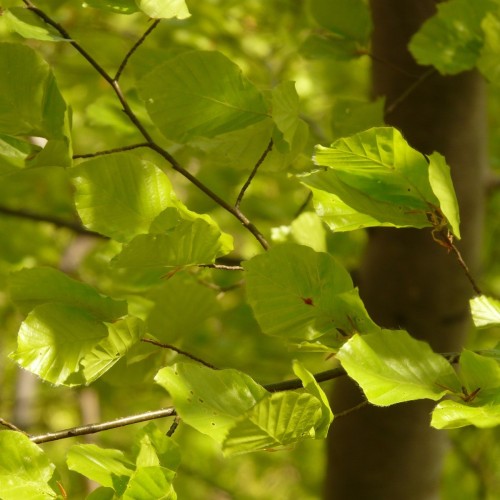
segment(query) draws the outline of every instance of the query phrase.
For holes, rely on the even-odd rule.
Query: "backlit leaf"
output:
[[[500,325],[500,301],[491,297],[480,295],[470,300],[470,306],[472,314],[472,318],[475,326],[479,328]]]

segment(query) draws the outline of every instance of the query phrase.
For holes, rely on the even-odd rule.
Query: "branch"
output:
[[[68,229],[78,234],[97,237],[103,239],[108,239],[107,237],[96,232],[89,230],[78,224],[60,219],[47,215],[40,215],[22,210],[17,210],[6,207],[0,206],[0,213],[9,216],[26,219],[32,221],[49,223],[59,228]]]
[[[114,78],[115,81],[118,81],[129,59],[133,54],[145,40],[150,33],[157,27],[161,20],[162,19],[156,19],[153,23],[146,31],[141,37],[132,47],[126,55],[122,61]]]
[[[153,339],[147,338],[143,338],[140,342],[149,343],[159,347],[171,350],[177,353],[195,361],[209,368],[214,370],[218,370],[218,368],[211,364],[195,356],[172,345],[168,344],[164,344],[157,341]]]
[[[172,407],[153,410],[131,416],[119,418],[114,420],[96,424],[91,424],[67,429],[63,430],[30,437],[31,441],[38,444],[53,441],[64,439],[77,436],[86,435],[143,422],[177,415],[176,410]]]
[[[365,400],[355,406],[340,412],[334,414],[334,420],[345,416],[364,407],[370,405],[369,401]]]
[[[198,265],[198,267],[207,268],[217,269],[222,270],[238,271],[242,271],[245,269],[241,266],[239,265],[235,265],[215,264],[200,264],[202,265]]]
[[[132,145],[125,146],[107,150],[100,151],[93,153],[83,154],[77,155],[73,155],[73,159],[91,158],[110,154],[132,150],[140,148],[148,147],[150,145],[147,143],[140,143]]]
[[[68,32],[60,25],[54,21],[44,12],[36,7],[30,0],[23,0],[27,8],[57,30],[89,63],[106,81],[112,88],[121,104],[124,112],[137,129],[146,140],[149,148],[155,151],[166,160],[169,162],[173,169],[177,171],[208,196],[216,203],[227,211],[240,221],[244,227],[254,235],[264,249],[268,249],[269,245],[263,235],[247,217],[236,208],[231,206],[179,164],[173,156],[155,142],[145,127],[131,108],[123,93],[117,80],[112,78],[106,70],[86,51],[76,42],[72,40]]]
[[[313,194],[310,190],[306,198],[299,208],[297,210],[294,215],[294,219],[295,219],[301,215],[305,210],[312,199],[313,198]]]
[[[20,429],[12,423],[2,418],[0,418],[0,425],[1,425],[11,430],[23,433],[23,434],[27,434],[22,430]]]
[[[241,189],[236,201],[235,207],[238,211],[244,195],[251,183],[256,174],[258,169],[272,149],[273,145],[273,139],[271,138],[266,148],[261,156],[258,160],[248,178]]]

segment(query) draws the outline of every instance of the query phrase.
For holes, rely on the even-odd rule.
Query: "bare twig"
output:
[[[353,407],[340,412],[334,414],[334,419],[337,419],[345,416],[366,406],[369,405],[369,401],[365,400]]]
[[[0,425],[1,425],[11,430],[23,433],[23,434],[27,434],[22,430],[20,429],[12,423],[2,418],[0,418]]]
[[[110,154],[127,151],[136,149],[140,148],[149,147],[149,143],[140,143],[132,145],[120,147],[107,150],[104,150],[93,153],[81,154],[77,155],[73,155],[73,159],[91,158]]]
[[[242,271],[245,269],[241,266],[237,265],[214,264],[202,264],[197,267],[209,268],[223,270],[238,271]]]
[[[122,417],[114,420],[95,424],[91,424],[63,430],[30,437],[31,441],[38,444],[78,436],[90,434],[143,422],[177,415],[176,410],[172,407],[153,410],[138,414],[126,417]]]
[[[410,85],[391,103],[387,107],[385,111],[385,116],[386,116],[394,112],[396,108],[414,92],[425,80],[436,72],[435,68],[431,68],[420,75],[420,77]]]
[[[299,379],[294,379],[286,381],[265,385],[264,387],[267,391],[272,392],[281,392],[291,390],[299,389],[303,387],[303,382]],[[340,367],[336,368],[321,372],[314,375],[315,380],[319,383],[334,379],[343,376],[347,374],[344,369]]]
[[[294,215],[294,219],[301,215],[302,213],[306,208],[308,204],[309,204],[313,197],[313,195],[312,191],[310,191],[301,206],[299,207]]]
[[[145,40],[150,33],[157,27],[161,20],[162,19],[156,19],[152,24],[132,47],[126,55],[122,61],[114,78],[115,81],[118,81],[129,59],[133,54]]]
[[[235,208],[239,211],[240,204],[246,191],[250,185],[253,179],[256,174],[258,169],[272,149],[273,145],[273,141],[271,138],[266,148],[258,160],[248,178],[241,189],[235,204]]]
[[[0,213],[9,216],[21,218],[37,222],[44,222],[52,224],[57,227],[68,229],[78,234],[87,235],[103,239],[107,239],[107,237],[93,231],[85,229],[84,227],[76,223],[65,221],[61,219],[46,215],[41,215],[17,209],[11,209],[7,207],[0,206]]]
[[[172,437],[172,436],[176,430],[179,425],[180,421],[180,417],[176,416],[173,421],[169,429],[166,434],[167,437]]]
[[[161,343],[153,339],[148,338],[144,338],[140,341],[147,343],[149,343],[162,348],[171,350],[177,353],[195,361],[211,369],[218,370],[218,368],[211,364],[195,356],[172,345],[168,344]]]

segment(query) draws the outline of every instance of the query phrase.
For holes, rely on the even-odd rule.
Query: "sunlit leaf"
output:
[[[491,297],[481,295],[470,299],[470,306],[472,314],[472,318],[475,326],[479,328],[500,325],[500,301]]]
[[[34,39],[44,41],[50,41],[57,42],[66,40],[57,30],[45,22],[32,11],[22,7],[12,7],[3,13],[7,22],[7,25],[11,30],[28,39]]]
[[[141,467],[132,473],[126,489],[122,497],[123,500],[147,500],[152,498],[160,500],[176,500],[177,496],[173,488],[172,482],[171,471],[159,466],[150,466],[148,467]]]
[[[337,354],[337,357],[348,374],[352,378],[361,386],[367,398],[372,404],[383,406],[419,399],[428,399],[437,400],[451,390],[456,390],[459,386],[458,380],[452,367],[444,357],[433,352],[427,343],[413,339],[406,331],[390,331],[386,330],[375,334],[357,335],[344,344]]]
[[[443,74],[456,74],[474,67],[479,56],[484,42],[484,37],[481,28],[481,21],[493,4],[490,0],[452,0],[437,4],[437,14],[428,19],[410,41],[409,48],[412,54],[420,65],[433,65]]]
[[[79,444],[71,447],[68,452],[67,457],[67,465],[69,469],[79,473],[106,487],[112,488],[119,493],[123,493],[130,476],[134,470],[134,464],[127,460],[122,451],[114,449],[105,449],[93,444]]]
[[[308,246],[317,252],[326,252],[326,232],[322,222],[316,213],[310,212],[303,212],[294,220],[290,226],[282,226],[272,229],[272,240],[278,242],[283,242],[292,241],[302,245]]]
[[[122,242],[128,241],[138,234],[147,233],[152,222],[166,207],[173,206],[174,195],[171,184],[166,175],[152,163],[140,160],[137,156],[129,153],[118,153],[88,160],[71,169],[74,184],[76,188],[76,206],[83,223],[89,228]]]
[[[228,431],[243,414],[268,395],[267,391],[245,374],[236,370],[229,369],[223,370],[214,370],[195,363],[178,363],[171,367],[166,367],[160,370],[154,379],[169,392],[173,399],[176,410],[185,422],[199,431],[210,436],[217,441],[222,442]]]
[[[124,14],[131,14],[138,11],[139,9],[135,0],[85,0],[84,6],[87,7],[88,6],[101,9],[108,10],[115,13]]]
[[[470,394],[479,389],[478,396],[488,389],[498,389],[500,392],[500,365],[498,361],[491,357],[480,355],[468,350],[464,350],[461,354],[460,358],[459,371],[460,378],[468,394]]]
[[[192,222],[183,221],[164,234],[158,234],[138,235],[125,245],[122,251],[112,262],[116,267],[135,268],[161,268],[170,269],[193,265],[214,263],[216,257],[224,253],[220,243],[220,232],[202,219],[198,219]]]
[[[139,91],[146,104],[149,116],[167,138],[184,143],[198,136],[205,137],[213,137],[217,135],[244,128],[267,118],[267,109],[262,95],[242,74],[240,68],[219,52],[194,51],[182,54],[161,64],[143,77],[139,82]]]
[[[80,362],[108,333],[104,324],[93,317],[86,311],[69,305],[48,303],[35,307],[22,324],[18,336],[18,343],[16,351],[9,356],[21,366],[31,371],[45,380],[58,385],[65,384],[70,375],[79,371],[80,367]]]
[[[492,11],[485,16],[481,24],[484,35],[484,44],[481,51],[481,54],[477,63],[477,67],[488,81],[498,85],[500,82],[500,9],[493,13]]]
[[[333,338],[337,339],[334,345],[339,347],[352,333],[378,331],[379,327],[369,318],[347,271],[328,254],[315,252],[308,247],[290,244],[284,244],[273,248],[265,254],[259,255],[244,263],[246,274],[248,300],[264,333],[285,337],[294,343],[321,338],[325,335],[329,337],[329,343]]]
[[[283,136],[284,141],[287,143],[289,148],[292,143],[299,124],[299,97],[296,91],[294,82],[287,81],[282,83],[273,89],[272,94],[272,117]]]
[[[187,6],[184,0],[136,0],[136,3],[140,10],[150,17],[153,18],[173,18],[184,19],[190,16]]]
[[[0,434],[0,476],[0,493],[2,500],[17,500],[21,499],[44,500],[51,498],[56,498],[57,494],[48,484],[52,477],[55,467],[50,461],[40,447],[31,442],[29,437],[20,432],[7,430],[2,430]]]
[[[318,439],[326,438],[330,424],[333,422],[334,417],[329,404],[328,398],[317,382],[314,377],[303,365],[296,361],[295,360],[293,367],[295,375],[300,378],[306,391],[310,394],[318,399],[321,403],[322,418],[317,421],[315,431],[315,437]]]
[[[317,398],[307,393],[299,394],[294,392],[275,393],[259,402],[239,421],[230,429],[223,444],[223,449],[226,454],[233,454],[279,447],[290,444],[302,439],[315,437],[315,426],[322,417],[321,403]]]
[[[320,207],[321,212],[326,213],[330,216],[329,223],[339,230],[346,229],[341,226],[343,220],[348,227],[356,228],[374,225],[375,220],[382,225],[392,225],[398,227],[410,226],[419,228],[436,225],[443,218],[439,209],[439,200],[431,185],[428,160],[423,155],[409,146],[400,133],[396,129],[385,127],[371,129],[347,138],[337,140],[331,147],[316,146],[315,164],[324,167],[300,177],[303,184],[334,196],[330,202],[326,195],[322,195],[322,204],[326,206],[326,210]],[[453,229],[458,223],[458,215],[452,202],[454,195],[442,158],[436,156],[434,160],[432,182],[453,222]],[[357,217],[345,209],[345,205],[369,218]]]
[[[81,361],[83,368],[83,375],[87,384],[98,378],[106,372],[126,354],[130,349],[134,345],[144,336],[145,330],[145,325],[140,319],[130,316],[116,322],[107,325],[109,334],[90,351]]]
[[[439,403],[434,410],[432,414],[431,426],[440,429],[452,429],[472,425],[479,428],[488,428],[500,425],[500,388],[480,391],[477,396],[470,404],[460,401],[445,400]]]
[[[73,279],[57,269],[40,267],[38,268],[24,269],[15,273],[10,276],[10,296],[13,302],[18,306],[22,313],[26,314],[38,305],[55,302],[75,306],[86,310],[96,317],[105,321],[113,321],[127,314],[127,301],[113,299],[100,294],[91,286]]]

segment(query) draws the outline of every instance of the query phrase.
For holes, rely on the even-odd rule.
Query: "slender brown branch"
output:
[[[313,197],[313,195],[312,191],[310,191],[307,196],[303,203],[301,205],[297,210],[295,214],[294,215],[294,219],[301,215],[302,213],[306,208],[308,204],[309,204]]]
[[[91,434],[138,423],[178,415],[173,407],[158,409],[130,416],[122,417],[114,420],[101,423],[91,424],[67,429],[63,430],[30,437],[31,441],[38,444],[78,436]]]
[[[133,150],[135,149],[149,147],[149,143],[139,143],[137,144],[120,147],[107,150],[104,150],[92,153],[73,155],[73,159],[91,158],[111,154],[116,153]]]
[[[394,112],[396,108],[416,90],[425,80],[436,72],[435,68],[431,68],[420,75],[418,79],[406,88],[404,92],[399,96],[391,103],[387,107],[385,111],[385,116],[386,116]]]
[[[214,264],[202,264],[197,267],[209,268],[223,270],[238,271],[242,271],[245,269],[241,266],[237,265]]]
[[[136,42],[125,56],[120,65],[114,78],[115,81],[118,81],[129,59],[133,54],[145,40],[150,33],[157,27],[161,20],[162,19],[156,19],[152,24],[145,32]]]
[[[23,210],[15,209],[11,209],[7,207],[0,206],[0,214],[2,214],[13,217],[21,218],[37,222],[43,222],[52,224],[57,227],[60,228],[68,229],[78,234],[92,236],[103,239],[107,239],[107,237],[93,231],[86,229],[79,224],[67,221],[47,215],[41,215]]]
[[[172,436],[176,430],[179,425],[180,421],[180,417],[176,416],[173,421],[169,429],[166,434],[167,437],[172,437]]]
[[[12,423],[2,418],[0,418],[0,425],[1,425],[11,430],[23,433],[23,434],[27,434],[22,430],[20,429]]]
[[[177,353],[197,362],[209,368],[214,370],[218,370],[218,368],[211,364],[205,361],[200,358],[170,344],[161,343],[153,339],[148,338],[144,338],[140,340],[145,343],[149,343],[162,348],[171,350]]]
[[[265,389],[270,392],[281,392],[291,390],[299,389],[303,387],[303,382],[299,379],[293,379],[286,381],[270,384],[264,386]],[[347,374],[344,369],[340,367],[336,368],[321,372],[314,375],[315,380],[319,383],[334,379],[343,376]]]
[[[246,191],[250,185],[257,172],[258,169],[264,161],[267,156],[271,151],[273,146],[273,139],[271,138],[266,148],[258,160],[248,178],[241,189],[236,201],[235,207],[238,211],[242,200]]]
[[[409,72],[388,60],[377,55],[365,49],[360,49],[357,53],[361,55],[365,55],[369,57],[369,58],[394,70],[405,76],[412,78],[417,78],[420,76]]]

